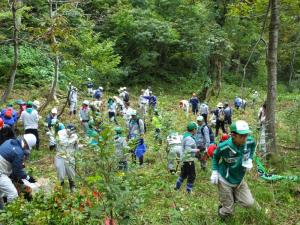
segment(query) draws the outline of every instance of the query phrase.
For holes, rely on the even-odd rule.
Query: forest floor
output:
[[[140,168],[131,163],[129,165],[129,171],[126,176],[128,180],[135,180],[135,185],[130,188],[140,191],[140,196],[137,209],[130,217],[127,224],[158,224],[172,224],[176,225],[187,224],[260,224],[283,224],[288,225],[293,224],[300,225],[300,183],[284,180],[273,182],[266,182],[259,177],[255,169],[246,175],[245,179],[254,197],[261,207],[260,211],[253,209],[247,209],[237,206],[234,216],[225,221],[220,220],[217,215],[218,201],[217,188],[210,183],[211,165],[210,159],[206,171],[200,170],[200,163],[196,161],[196,171],[197,175],[192,194],[186,194],[184,184],[180,191],[173,191],[179,172],[175,175],[170,175],[167,170],[167,158],[165,141],[161,146],[155,145],[153,128],[147,119],[147,131],[145,139],[148,149],[145,155],[145,165]],[[292,105],[292,100],[297,96],[281,94],[277,106],[277,119],[278,159],[274,166],[268,166],[268,170],[276,174],[285,175],[300,175],[300,149],[295,147],[293,131],[286,121],[286,113]],[[171,129],[183,133],[188,121],[196,119],[191,114],[188,118],[177,106],[179,101],[183,98],[181,94],[169,95],[162,91],[157,94],[158,100],[158,106],[162,116],[171,125],[162,134],[166,135]],[[46,135],[40,128],[40,135],[42,139],[42,146],[40,151],[33,151],[27,166],[27,170],[31,171],[34,176],[48,178],[58,186],[53,160],[56,153],[48,151]],[[253,131],[253,135],[257,140],[257,113],[263,98],[254,106],[249,106],[245,112],[234,112],[234,119],[244,119],[248,121]],[[0,221],[4,224],[42,224],[33,218],[36,214],[38,218],[43,216],[42,210],[33,212],[32,218],[23,222],[12,219],[9,221],[3,217],[9,214],[0,214]],[[234,94],[228,88],[219,95],[227,97],[212,98],[209,104],[212,108],[220,101],[233,100]],[[77,119],[63,115],[61,121],[71,121],[78,124]],[[79,181],[78,192],[86,188]],[[135,97],[133,107],[138,107]],[[14,215],[14,210],[19,211],[11,207],[10,212]],[[90,224],[100,224],[98,221]],[[59,191],[56,186],[54,191]],[[75,220],[72,224],[78,224]],[[29,92],[28,96],[33,97]]]

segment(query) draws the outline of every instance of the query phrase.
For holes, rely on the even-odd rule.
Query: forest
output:
[[[107,225],[144,224],[289,224],[300,225],[300,4],[297,0],[59,0],[0,0],[0,129],[0,224],[103,224]],[[222,216],[226,207],[220,190],[224,177],[218,165],[218,180],[214,183],[213,177],[218,161],[217,155],[225,144],[246,134],[245,146],[251,148],[251,170],[243,168],[244,176],[238,186],[234,186],[233,193],[245,184],[258,207],[235,207],[235,211]],[[25,141],[30,150],[30,145],[24,134],[33,133],[37,142],[26,158],[24,171],[39,185],[36,191],[20,180],[11,182],[18,192],[18,198],[11,202],[4,189],[4,175],[11,181],[16,168],[12,167],[12,176],[6,176],[7,150],[1,131],[8,125],[14,132],[13,140]],[[59,135],[62,130],[77,137],[75,154],[69,164],[74,174],[72,180],[66,168],[66,173],[69,179],[70,191],[60,178],[57,156],[63,158],[60,151],[62,141]],[[180,143],[183,147],[188,135],[192,134],[197,147],[191,160],[195,176],[193,181],[182,152],[173,159],[176,166],[170,171],[170,160],[173,145],[169,141],[175,134],[182,135]],[[205,144],[202,150],[198,147],[197,134],[206,138],[203,131],[205,126],[211,130],[215,140]],[[27,111],[32,108],[37,117],[36,127],[26,128],[23,110]],[[117,152],[120,137],[124,142],[121,147],[126,169],[120,169],[120,158]],[[6,123],[6,114],[12,107],[17,116],[13,125]],[[247,133],[238,133],[239,121],[246,121],[249,126]],[[214,143],[216,147],[215,153],[209,156],[208,148]],[[138,136],[131,138],[132,128],[140,131]],[[233,194],[232,204],[239,203],[238,194]],[[140,145],[145,148],[141,158],[137,150]],[[55,144],[55,150],[48,150],[52,140]],[[227,134],[229,139],[222,143],[223,134]],[[184,172],[188,174],[187,181],[182,181]],[[207,113],[203,112],[203,105],[207,105]],[[1,210],[1,200],[3,196],[4,203]],[[225,112],[229,109],[230,120]],[[5,123],[1,128],[1,117]],[[203,159],[207,165],[203,167]],[[131,125],[136,118],[136,124]]]

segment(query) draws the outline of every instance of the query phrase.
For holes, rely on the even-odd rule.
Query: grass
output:
[[[185,185],[183,185],[180,191],[174,191],[174,185],[179,175],[170,175],[167,171],[167,162],[165,148],[165,143],[155,151],[158,148],[154,142],[154,132],[148,120],[147,126],[148,130],[145,141],[149,147],[145,155],[145,166],[141,168],[132,167],[127,175],[127,179],[131,185],[132,190],[140,193],[136,199],[139,203],[138,204],[137,212],[130,214],[129,224],[135,225],[150,224],[159,225],[170,224],[175,225],[196,224],[205,224],[209,225],[218,224],[257,224],[261,225],[274,224],[286,225],[299,224],[300,212],[300,189],[299,182],[280,181],[278,182],[267,182],[259,178],[254,170],[246,175],[246,180],[254,197],[261,207],[261,210],[236,207],[234,216],[224,221],[218,218],[217,213],[217,209],[219,204],[218,199],[217,188],[209,182],[211,172],[209,160],[208,164],[208,168],[205,172],[200,169],[200,163],[196,162],[197,176],[191,196],[185,193]],[[188,117],[176,107],[179,100],[184,98],[180,93],[170,94],[166,94],[166,90],[162,90],[158,96],[159,106],[162,115],[165,128],[163,135],[165,135],[171,130],[175,130],[179,132],[183,132],[188,121],[196,119],[193,115]],[[42,143],[42,151],[32,151],[30,160],[27,166],[30,171],[37,177],[41,176],[49,178],[57,183],[53,161],[55,153],[51,152],[47,149],[47,141],[43,131],[41,131]],[[275,167],[269,167],[270,171],[275,171],[287,175],[299,175],[300,157],[299,150],[288,149],[279,147],[278,152],[280,159],[279,165]],[[277,131],[279,145],[293,145],[292,139],[288,138],[289,127],[284,122],[281,116],[277,117],[278,126],[281,127]],[[250,124],[254,132],[257,125],[256,118],[258,109],[258,105],[254,108],[249,107],[245,113],[239,112],[234,114],[235,119],[246,119]],[[234,98],[234,87],[229,86],[220,93],[225,98],[211,99],[210,104],[212,107],[219,101],[223,101]],[[285,100],[277,103],[280,109],[279,115],[283,115],[290,103]],[[64,116],[62,121],[72,121],[79,125],[75,120]],[[132,107],[137,107],[136,101]],[[185,98],[190,96],[186,95]]]

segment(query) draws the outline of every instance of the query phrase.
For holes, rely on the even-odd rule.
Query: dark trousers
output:
[[[181,172],[180,176],[183,180],[187,178],[187,183],[189,183],[193,184],[195,180],[196,176],[195,165],[193,161],[191,162],[183,162],[183,164],[181,168]]]
[[[133,163],[136,163],[136,159],[137,157],[133,151],[132,156]],[[139,160],[139,165],[143,165],[144,159],[143,161],[143,156],[142,156],[138,158]]]
[[[40,141],[39,140],[38,129],[26,129],[25,132],[25,134],[29,134],[30,133],[34,135],[35,135],[36,139],[37,139],[35,148],[38,150],[39,150],[39,143]]]
[[[116,114],[113,112],[109,112],[109,119],[114,118],[114,121],[117,126],[118,124],[118,123],[116,119]]]
[[[192,111],[194,115],[197,115],[198,113],[198,107],[194,106],[192,106]]]
[[[223,121],[217,120],[216,123],[216,136],[218,136],[219,130],[221,128],[223,133],[226,133],[225,126],[225,122]]]
[[[187,181],[186,190],[189,194],[190,193],[193,187],[193,183],[194,183],[196,177],[195,166],[194,162],[192,161],[188,162],[183,162],[183,164],[181,167],[181,173],[176,183],[175,190],[179,190],[184,180],[187,178]]]
[[[201,114],[203,117],[206,124],[207,124],[207,120],[208,114]]]

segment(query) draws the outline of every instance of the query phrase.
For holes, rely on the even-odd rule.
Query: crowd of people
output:
[[[235,202],[240,202],[244,207],[253,206],[255,202],[247,185],[243,179],[247,171],[252,168],[252,159],[255,149],[255,143],[247,122],[240,120],[232,122],[233,109],[228,102],[219,102],[212,111],[206,102],[200,102],[195,92],[189,100],[181,100],[179,106],[188,115],[195,115],[196,121],[187,123],[186,131],[182,136],[177,132],[170,133],[166,138],[167,146],[168,171],[172,174],[176,174],[180,166],[180,174],[175,185],[175,190],[179,190],[185,179],[187,179],[186,192],[191,194],[196,177],[195,161],[199,161],[201,169],[206,170],[208,158],[212,158],[212,169],[211,182],[217,185],[221,204],[218,211],[221,217],[232,215]],[[97,128],[102,122],[100,118],[107,116],[108,120],[115,128],[115,155],[118,160],[118,169],[127,172],[129,161],[128,157],[131,153],[133,164],[137,159],[141,168],[144,164],[144,155],[147,149],[144,137],[147,129],[145,121],[151,121],[155,136],[155,140],[160,146],[163,142],[162,133],[162,118],[159,112],[157,99],[150,86],[142,90],[138,99],[138,110],[132,107],[131,97],[126,86],[118,89],[118,95],[105,97],[105,90],[101,86],[94,90],[94,84],[90,78],[86,83],[87,93],[80,96],[76,87],[71,85],[68,90],[68,100],[70,120],[79,120],[87,144],[94,144],[88,142],[91,132],[98,132]],[[39,135],[40,131],[39,122],[41,118],[38,112],[39,106],[39,101],[29,101],[18,100],[13,103],[9,103],[0,113],[0,208],[4,207],[3,199],[7,204],[19,196],[14,184],[26,180],[32,183],[37,181],[26,173],[24,169],[24,162],[33,148],[39,151],[40,145]],[[72,193],[76,190],[75,154],[79,149],[79,129],[72,123],[64,124],[60,117],[58,108],[54,107],[45,118],[44,123],[48,140],[49,149],[56,152],[54,163],[60,185],[64,186],[66,177]],[[260,144],[265,148],[264,136],[265,122],[265,103],[258,114],[263,135],[260,139]],[[237,110],[246,110],[246,101],[236,97],[233,104]],[[78,97],[84,97],[82,104],[78,107]],[[18,112],[13,108],[14,104],[19,106]],[[129,147],[129,143],[136,143],[133,148]],[[20,133],[20,123],[24,127]],[[22,135],[16,136],[16,131]],[[125,121],[120,123],[120,119]],[[126,124],[122,128],[121,124]],[[215,131],[211,130],[215,126]]]

